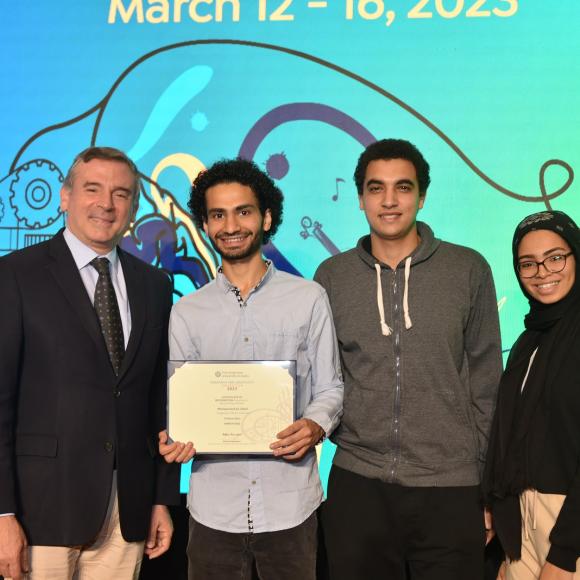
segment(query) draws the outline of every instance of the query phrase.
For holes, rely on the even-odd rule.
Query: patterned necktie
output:
[[[125,352],[123,329],[117,300],[110,273],[110,264],[108,258],[95,258],[90,263],[97,271],[99,275],[96,286],[94,298],[94,307],[98,317],[110,360],[116,375],[118,375]]]

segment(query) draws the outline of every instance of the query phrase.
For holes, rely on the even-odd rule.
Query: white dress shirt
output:
[[[90,263],[95,257],[104,257],[108,259],[110,263],[111,278],[117,299],[123,329],[125,348],[127,345],[131,329],[131,320],[129,304],[123,270],[115,247],[108,253],[104,255],[99,254],[83,243],[67,228],[64,230],[64,238],[72,254],[74,260],[77,266],[88,295],[93,304],[95,291],[98,278],[98,272]]]

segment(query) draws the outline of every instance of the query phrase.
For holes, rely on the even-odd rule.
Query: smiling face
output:
[[[530,278],[519,277],[521,283],[529,295],[536,300],[544,304],[553,304],[563,299],[570,291],[574,284],[576,267],[575,258],[572,254],[567,257],[564,269],[557,273],[549,272],[544,266],[540,265],[537,274]],[[534,261],[541,262],[553,256],[568,254],[571,250],[570,246],[561,236],[550,230],[538,230],[527,233],[522,239],[518,248],[518,264]]]
[[[223,261],[232,262],[246,260],[261,252],[263,232],[268,231],[271,225],[271,217],[268,209],[263,216],[260,210],[257,198],[252,189],[239,183],[220,183],[208,188],[205,194],[207,211],[207,218],[204,224],[204,230],[209,237],[213,246],[222,257]]]
[[[379,159],[369,163],[366,170],[362,194],[359,198],[360,209],[364,211],[371,230],[371,238],[386,241],[407,240],[411,237],[416,236],[416,217],[419,209],[423,207],[425,196],[420,196],[415,166],[409,161],[404,159]]]
[[[124,162],[99,159],[93,159],[87,163],[81,162],[75,167],[70,186],[64,185],[61,190],[61,209],[67,212],[67,225],[71,232],[82,242],[100,254],[106,254],[115,246],[127,229],[137,210],[135,199],[135,176]]]

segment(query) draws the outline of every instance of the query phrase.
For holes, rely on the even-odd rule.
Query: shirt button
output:
[[[249,338],[248,337],[244,337],[244,342],[248,342],[249,340]]]
[[[104,447],[105,451],[109,452],[109,453],[113,451],[114,447],[112,442],[108,441],[106,443],[105,441]]]
[[[118,389],[116,389],[115,388],[114,393],[113,393],[116,398],[120,397],[121,393],[122,392]]]
[[[254,480],[250,483],[252,483],[252,485],[256,485],[256,481]]]

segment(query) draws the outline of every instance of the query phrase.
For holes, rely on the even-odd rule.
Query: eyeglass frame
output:
[[[530,279],[538,275],[540,264],[549,273],[557,273],[561,272],[565,269],[567,262],[567,257],[575,253],[571,251],[565,254],[555,254],[548,256],[543,260],[539,262],[534,260],[525,260],[522,262],[517,264],[517,268],[518,274],[521,278],[526,279]],[[564,262],[562,268],[558,270],[552,270],[546,266],[545,261],[555,258],[556,257],[564,257]],[[526,276],[523,275],[520,269],[521,264],[525,263],[533,263],[536,265],[536,269],[532,275]]]

